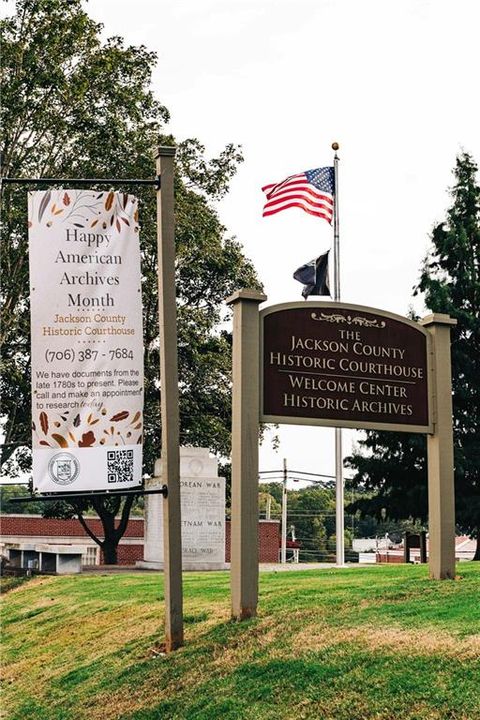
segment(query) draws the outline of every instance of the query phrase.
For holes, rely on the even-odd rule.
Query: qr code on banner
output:
[[[133,481],[134,461],[134,455],[133,450],[112,450],[107,451],[107,475],[108,483],[118,483]]]

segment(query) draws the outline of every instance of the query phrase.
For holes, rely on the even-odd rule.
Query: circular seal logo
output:
[[[68,485],[74,482],[78,476],[80,469],[79,463],[76,457],[69,453],[63,452],[55,455],[50,459],[48,467],[48,472],[51,479],[56,483],[60,485]]]

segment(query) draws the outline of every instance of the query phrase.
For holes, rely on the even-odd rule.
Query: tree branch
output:
[[[102,548],[104,544],[103,541],[99,540],[87,524],[83,516],[81,511],[78,507],[74,506],[79,521],[85,531],[94,542]]]
[[[115,531],[115,535],[118,540],[124,535],[128,522],[131,508],[134,501],[137,497],[137,495],[127,495],[122,510],[121,520],[118,526]]]

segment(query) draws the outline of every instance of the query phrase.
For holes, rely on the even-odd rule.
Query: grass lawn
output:
[[[465,563],[457,567],[461,577],[454,581],[430,581],[425,566],[391,566],[260,574],[259,617],[243,623],[230,622],[229,573],[184,574],[185,648],[166,656],[157,651],[163,639],[162,575],[156,573],[37,578],[9,592],[3,599],[3,719],[8,720],[302,720],[480,720],[480,563]]]

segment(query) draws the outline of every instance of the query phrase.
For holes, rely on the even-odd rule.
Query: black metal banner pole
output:
[[[38,502],[55,502],[59,500],[73,500],[79,498],[85,498],[90,499],[96,497],[109,497],[129,495],[146,495],[161,494],[166,498],[168,494],[168,489],[166,485],[161,488],[149,490],[138,489],[140,490],[130,489],[121,491],[99,492],[90,493],[86,492],[78,493],[57,493],[50,495],[32,495],[28,497],[21,497],[11,498],[9,502],[21,503]]]

